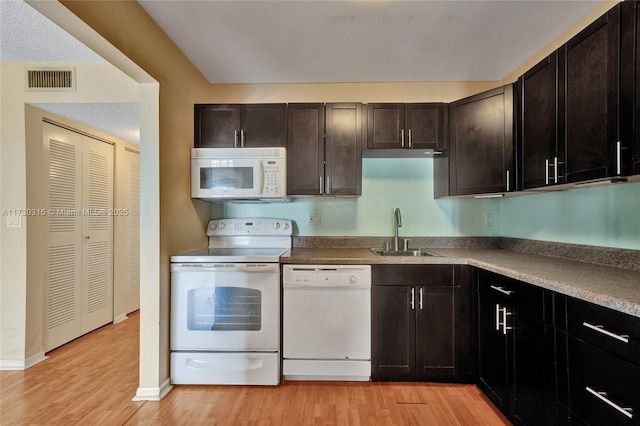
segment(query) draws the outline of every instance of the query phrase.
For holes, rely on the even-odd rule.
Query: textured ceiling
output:
[[[105,60],[27,4],[20,0],[0,0],[0,61],[33,62],[41,63],[60,62],[70,63],[85,62],[101,62]],[[137,103],[33,103],[34,106],[129,142],[139,145],[139,108]]]
[[[466,1],[184,1],[139,0],[143,7],[205,76],[212,83],[376,82],[439,81],[500,81],[597,5],[598,1],[488,1],[484,0]]]
[[[104,61],[102,58],[37,11],[27,4],[20,0],[0,0],[0,61],[67,62],[97,62]]]

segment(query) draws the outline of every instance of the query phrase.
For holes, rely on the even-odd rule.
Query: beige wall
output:
[[[130,1],[81,2],[65,1],[60,2],[135,63],[159,83],[159,111],[160,229],[159,256],[160,282],[142,282],[142,293],[147,289],[155,290],[143,303],[155,300],[155,306],[141,305],[141,350],[140,383],[139,396],[148,388],[150,393],[169,377],[169,261],[171,255],[201,248],[206,245],[205,229],[210,213],[210,204],[190,199],[190,150],[193,145],[193,104],[207,101],[209,83],[159,28],[138,3]],[[141,178],[145,179],[144,159]],[[143,144],[141,157],[146,155]],[[150,331],[154,336],[144,334]]]

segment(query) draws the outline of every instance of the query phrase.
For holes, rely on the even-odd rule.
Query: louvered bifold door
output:
[[[82,274],[83,280],[82,303],[82,323],[83,333],[93,330],[113,320],[113,219],[114,215],[113,206],[113,146],[109,144],[87,137],[83,135],[83,156],[82,167],[83,173],[82,202],[82,254],[83,259]]]
[[[140,173],[139,154],[131,151],[125,151],[126,156],[128,180],[126,180],[127,184],[127,202],[128,214],[126,217],[126,232],[128,256],[127,255],[128,264],[127,279],[128,277],[126,310],[128,314],[140,308]]]
[[[49,194],[48,227],[48,267],[45,273],[45,351],[55,348],[81,335],[81,215],[79,214],[81,206],[81,155],[82,147],[80,135],[52,125],[45,122],[43,131],[44,147],[48,155],[49,177],[48,190]]]

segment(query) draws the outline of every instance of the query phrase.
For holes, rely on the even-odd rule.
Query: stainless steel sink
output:
[[[370,250],[377,255],[382,256],[410,256],[414,257],[425,256],[441,257],[441,255],[428,251],[419,249],[401,250],[392,250],[374,249]]]

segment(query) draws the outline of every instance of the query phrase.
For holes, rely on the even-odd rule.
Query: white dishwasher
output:
[[[286,380],[335,380],[366,381],[370,379],[371,365],[371,267],[367,265],[283,265],[283,375]]]

